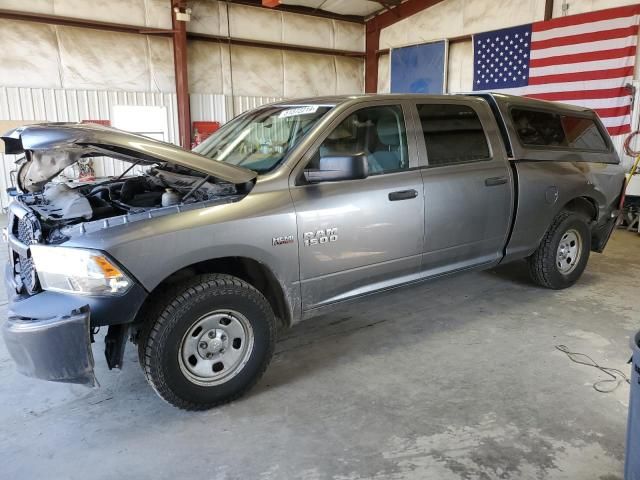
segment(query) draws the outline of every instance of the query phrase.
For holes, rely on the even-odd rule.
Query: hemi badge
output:
[[[272,239],[272,246],[276,246],[294,243],[295,240],[293,235],[286,235],[288,236],[284,236],[274,237]]]

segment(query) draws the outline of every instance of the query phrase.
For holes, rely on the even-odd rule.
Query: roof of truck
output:
[[[465,92],[461,93],[438,95],[416,94],[365,94],[310,97],[291,100],[285,100],[275,103],[279,105],[330,105],[332,106],[345,103],[355,103],[362,102],[374,99],[379,100],[402,100],[406,99],[415,100],[436,100],[454,97],[481,98],[487,96],[492,96],[498,101],[508,102],[511,105],[519,105],[531,107],[535,107],[552,108],[565,111],[584,112],[591,111],[589,108],[556,102],[545,101],[526,97],[489,92]]]

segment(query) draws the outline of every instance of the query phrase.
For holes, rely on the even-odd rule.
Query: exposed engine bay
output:
[[[121,216],[139,217],[137,214],[172,206],[190,206],[202,202],[210,203],[218,199],[227,199],[231,201],[241,198],[250,190],[252,184],[235,185],[183,167],[165,164],[161,167],[154,167],[137,176],[122,176],[92,183],[76,182],[47,182],[41,191],[18,195],[19,201],[37,214],[47,243],[62,241],[68,236],[70,226]]]

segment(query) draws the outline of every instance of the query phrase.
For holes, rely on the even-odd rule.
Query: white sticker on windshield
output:
[[[279,118],[285,118],[289,117],[302,115],[314,113],[318,110],[319,106],[317,105],[310,105],[306,106],[298,107],[285,110],[279,113]]]

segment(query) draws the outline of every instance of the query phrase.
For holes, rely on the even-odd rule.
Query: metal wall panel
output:
[[[236,96],[232,98],[221,94],[192,94],[190,96],[190,104],[192,121],[217,121],[223,124],[230,120],[239,114],[265,104],[276,102],[283,99],[279,97],[255,96]]]

